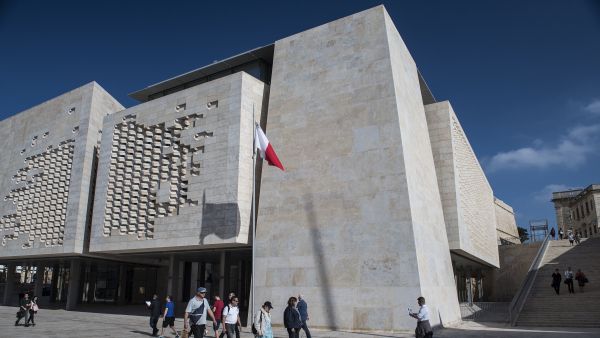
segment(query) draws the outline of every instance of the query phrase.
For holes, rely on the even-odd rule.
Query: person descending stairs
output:
[[[516,323],[517,326],[538,326],[542,327],[549,326],[572,327],[600,327],[600,238],[582,239],[581,244],[571,246],[568,240],[559,240],[550,242],[531,291],[519,316]],[[584,272],[589,282],[585,287],[585,293],[580,292],[577,281],[574,281],[575,293],[569,293],[567,287],[564,283],[565,279],[564,272],[569,266],[575,273],[580,269]],[[552,287],[552,273],[558,268],[562,276],[559,296]]]

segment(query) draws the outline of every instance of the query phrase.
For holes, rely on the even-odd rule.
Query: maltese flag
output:
[[[255,129],[255,146],[260,152],[261,157],[267,161],[269,165],[275,166],[279,168],[283,171],[286,171],[277,156],[274,150],[262,129],[257,122]]]

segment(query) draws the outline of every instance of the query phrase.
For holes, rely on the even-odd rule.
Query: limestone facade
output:
[[[497,225],[497,240],[499,245],[510,244],[521,244],[519,236],[513,208],[501,200],[497,198],[494,199],[495,206],[495,210]]]
[[[557,222],[557,228],[562,229],[567,233],[570,230],[577,232],[583,237],[594,237],[599,236],[600,212],[598,210],[600,207],[600,184],[592,184],[585,188],[559,192],[553,192],[552,201],[555,207]]]
[[[245,73],[241,72],[141,104],[106,117],[104,123],[93,217],[90,252],[125,252],[145,250],[189,249],[221,244],[248,244],[252,191],[252,174],[253,104],[256,122],[260,120],[265,84]]]
[[[267,132],[286,168],[287,173],[263,168],[257,233],[255,271],[256,294],[258,299],[282,299],[301,292],[311,301],[311,325],[360,330],[388,330],[407,329],[414,326],[413,320],[406,315],[406,307],[413,306],[418,295],[428,297],[434,324],[454,322],[460,319],[444,219],[416,66],[385,10],[382,6],[276,41],[270,97]],[[272,316],[275,323],[282,323],[281,314],[277,312]]]
[[[461,320],[452,256],[489,267],[498,267],[497,229],[511,227],[509,205],[498,203],[454,111],[447,101],[437,103],[383,5],[291,36],[266,46],[153,85],[131,95],[145,101],[126,110],[94,83],[1,122],[0,136],[11,141],[3,151],[12,159],[1,163],[1,192],[6,195],[2,210],[0,259],[30,255],[79,254],[124,263],[116,268],[78,258],[70,262],[69,306],[101,298],[121,303],[143,299],[140,289],[172,293],[179,302],[205,282],[222,295],[236,287],[248,311],[249,261],[251,244],[257,253],[253,268],[256,305],[267,299],[284,305],[288,297],[302,293],[311,305],[311,326],[351,330],[404,330],[414,328],[414,320],[407,315],[406,308],[417,309],[416,297],[427,297],[433,326]],[[256,164],[256,181],[252,181],[254,120],[262,125],[287,171]],[[252,183],[258,188],[256,243],[251,242]],[[79,300],[79,273],[88,285],[103,285],[101,297],[91,291]],[[146,271],[128,265],[132,259],[141,259]],[[282,311],[273,312],[273,324],[282,324]],[[51,268],[65,275],[67,267]]]
[[[92,82],[4,120],[0,122],[0,137],[3,141],[0,165],[0,234],[1,241],[0,257],[17,257],[59,255],[82,253],[84,249],[84,236],[89,219],[89,194],[94,180],[93,165],[96,149],[102,132],[102,119],[107,115],[124,108],[96,83]]]
[[[448,100],[431,104],[425,106],[430,136],[432,141],[433,153],[444,213],[446,228],[450,249],[464,256],[477,260],[494,267],[499,267],[499,259],[497,247],[497,225],[494,195],[490,185],[464,132]]]

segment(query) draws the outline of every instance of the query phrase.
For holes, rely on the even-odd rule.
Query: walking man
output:
[[[230,292],[228,296],[228,304],[231,303],[231,299],[234,297],[236,297],[236,294],[234,292]],[[238,326],[235,326],[235,334],[236,338],[240,338],[240,331]],[[223,335],[224,334],[220,335],[223,336]]]
[[[167,296],[166,298],[166,302],[164,311],[163,316],[163,320],[161,332],[161,338],[165,338],[164,337],[163,333],[165,328],[170,327],[176,338],[179,338],[179,336],[175,328],[174,329],[175,315],[174,309],[175,305],[172,301],[171,296]]]
[[[417,326],[415,332],[416,338],[430,338],[434,335],[429,321],[429,311],[427,306],[425,303],[425,297],[418,297],[417,301],[420,308],[417,313],[413,313],[409,312],[409,315],[417,320]]]
[[[560,275],[559,269],[555,269],[555,271],[552,275],[552,286],[554,289],[557,295],[559,295],[560,291],[560,285],[562,278],[561,273]]]
[[[190,299],[186,308],[184,318],[184,326],[185,330],[190,332],[196,338],[203,338],[206,328],[207,316],[208,314],[214,323],[216,320],[213,312],[210,307],[209,302],[205,299],[206,291],[205,287],[199,287],[194,297]]]
[[[157,325],[161,312],[160,303],[158,299],[158,295],[154,293],[152,300],[146,303],[150,312],[150,317],[149,324],[153,331],[152,332],[152,336],[156,336],[159,331],[158,327],[157,329]]]
[[[567,284],[569,293],[573,293],[574,295],[574,290],[573,281],[574,275],[572,269],[571,271],[571,267],[568,267],[564,274],[565,276],[565,284]]]
[[[240,326],[241,328],[241,323],[239,315],[239,310],[238,303],[239,305],[239,300],[237,296],[233,296],[231,299],[229,304],[224,308],[222,314],[223,318],[224,331],[227,337],[228,338],[233,338],[235,333],[236,335],[239,330]],[[236,332],[236,326],[239,329]]]
[[[303,297],[303,295],[299,294],[298,297],[298,301],[297,308],[300,314],[301,319],[302,323],[302,328],[306,334],[306,338],[311,338],[311,335],[309,329],[307,325],[307,322],[309,319],[307,307],[307,304]]]
[[[564,237],[564,232],[562,228],[560,229],[559,230],[559,237],[561,241]]]
[[[556,233],[554,228],[552,228],[550,232],[550,234],[552,238],[552,240],[555,240],[555,237]]]

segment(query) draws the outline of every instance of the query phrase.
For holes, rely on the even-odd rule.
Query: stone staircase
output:
[[[554,241],[550,242],[528,298],[516,322],[516,326],[533,326],[588,327],[600,327],[600,238],[582,239],[581,244],[571,247],[568,240]],[[574,280],[575,294],[569,294],[567,287],[564,283],[564,272],[569,265],[576,274],[578,268],[583,271],[591,283],[586,284],[583,294],[579,291],[578,282]],[[551,275],[557,267],[563,276],[561,284],[560,295],[556,295],[554,290],[551,286],[552,280]]]

